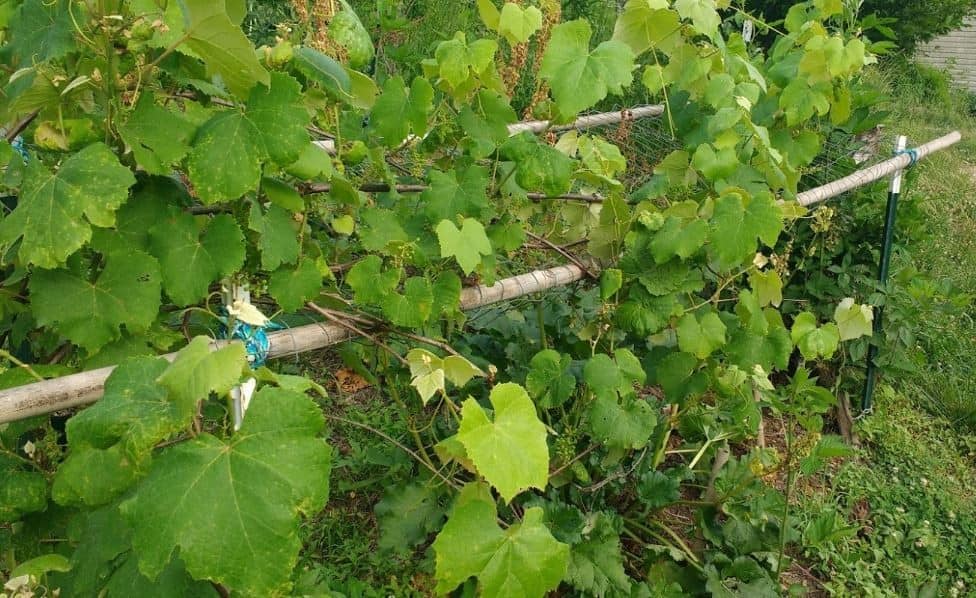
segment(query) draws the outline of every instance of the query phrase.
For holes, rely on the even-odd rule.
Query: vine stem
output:
[[[445,476],[435,467],[425,461],[414,451],[384,432],[364,423],[358,422],[325,412],[322,412],[325,418],[362,429],[366,430],[384,439],[405,452],[427,468],[436,476],[448,485],[456,490],[460,490],[460,485],[453,480]]]
[[[547,239],[529,231],[525,231],[526,235],[556,252],[570,261],[581,269],[585,274],[591,278],[596,279],[596,275],[586,267],[584,263],[575,256],[564,249],[556,245]]]
[[[786,471],[787,476],[785,494],[784,514],[780,529],[780,539],[779,554],[777,560],[777,579],[780,579],[782,571],[788,525],[788,521],[790,514],[790,507],[795,479],[795,468],[792,462],[792,452],[793,446],[791,429],[781,417],[781,423],[783,427],[786,444],[786,456],[785,461],[787,470]]]
[[[0,357],[11,362],[16,366],[21,368],[28,372],[32,377],[39,381],[43,381],[45,379],[39,374],[28,364],[20,360],[8,351],[5,349],[0,348]]]
[[[311,309],[324,317],[334,323],[355,333],[356,334],[368,339],[378,346],[384,349],[391,355],[401,362],[404,366],[409,367],[409,362],[398,353],[386,344],[378,339],[375,335],[369,333],[352,324],[345,319],[338,317],[329,311],[319,306],[313,302],[309,302],[305,305]]]

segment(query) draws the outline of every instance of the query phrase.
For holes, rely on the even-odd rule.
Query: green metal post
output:
[[[894,232],[896,223],[897,206],[900,193],[902,169],[893,174],[889,190],[883,235],[883,240],[880,259],[878,280],[883,287],[888,280]],[[883,332],[883,306],[877,309],[873,321],[873,338],[868,350],[867,362],[866,381],[861,405],[863,414],[871,411],[874,391],[876,383],[876,367],[875,362],[878,352],[878,347],[876,343]],[[905,150],[907,140],[905,136],[898,136],[895,152],[900,152]]]

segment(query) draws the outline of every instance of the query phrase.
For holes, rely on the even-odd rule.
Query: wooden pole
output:
[[[961,135],[957,130],[942,137],[935,139],[913,149],[900,154],[895,157],[858,171],[842,178],[798,194],[796,198],[797,202],[804,206],[809,206],[837,196],[854,189],[884,178],[907,167],[931,154],[951,146],[961,140]]]
[[[116,366],[102,368],[38,382],[0,391],[0,423],[8,422],[84,405],[97,401],[103,395],[104,383]],[[468,310],[573,283],[582,279],[586,274],[578,266],[570,264],[532,272],[500,280],[490,286],[482,285],[462,289],[459,308]],[[315,323],[268,334],[270,345],[269,358],[277,358],[306,352],[338,344],[357,336],[346,328],[330,323]],[[214,340],[211,346],[214,351],[232,341]],[[162,356],[171,361],[175,358],[176,352]]]

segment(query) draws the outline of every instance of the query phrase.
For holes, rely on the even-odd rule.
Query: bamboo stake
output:
[[[837,196],[846,192],[886,177],[895,172],[905,168],[931,154],[951,146],[961,140],[961,135],[957,130],[942,137],[935,139],[913,149],[867,168],[859,170],[847,176],[824,185],[798,194],[796,200],[800,205],[809,206]]]
[[[105,381],[116,366],[101,368],[0,391],[0,423],[8,422],[84,405],[97,401],[103,394]],[[567,285],[580,280],[586,275],[577,265],[570,264],[543,270],[535,271],[500,280],[490,286],[482,285],[461,289],[460,309],[468,310]],[[335,345],[359,335],[337,324],[315,323],[268,334],[270,345],[269,358],[279,358]],[[216,340],[210,345],[214,351],[231,341]],[[176,352],[161,356],[171,361],[175,358]]]

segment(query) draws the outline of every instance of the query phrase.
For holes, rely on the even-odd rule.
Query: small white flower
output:
[[[23,451],[29,458],[33,459],[36,451],[36,445],[32,441],[28,440],[23,446]]]

